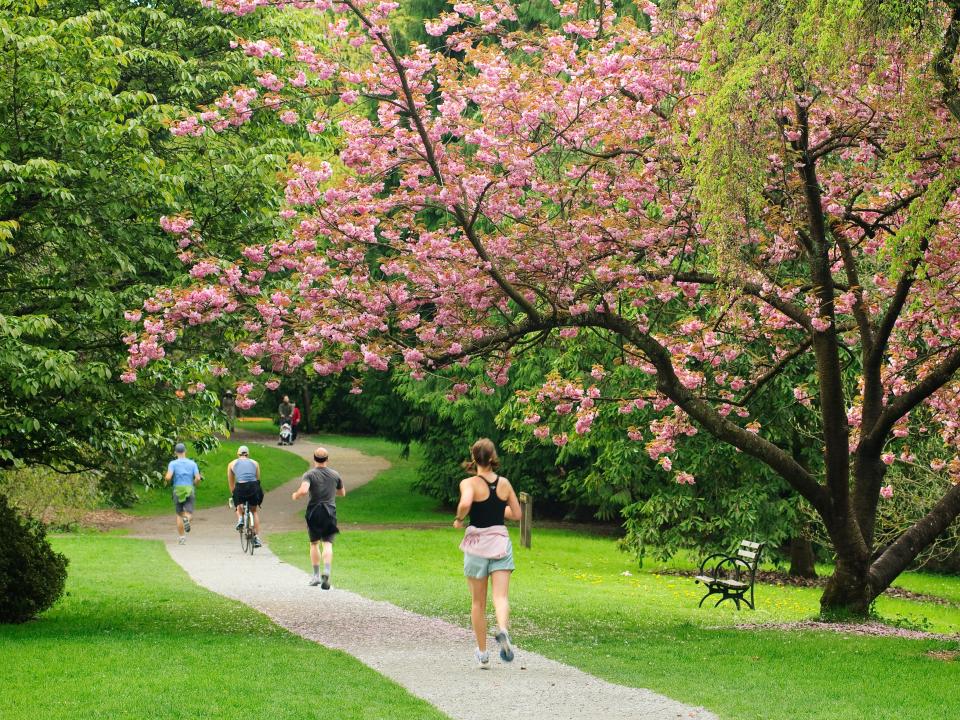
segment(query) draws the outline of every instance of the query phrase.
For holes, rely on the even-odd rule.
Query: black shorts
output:
[[[333,542],[335,535],[340,532],[337,524],[335,512],[331,515],[324,505],[318,505],[313,508],[308,510],[305,516],[307,524],[309,537],[311,543],[320,541],[325,542]]]
[[[250,506],[261,506],[264,496],[259,480],[254,482],[236,483],[233,493],[233,498],[234,504],[238,507],[245,502],[249,502]]]

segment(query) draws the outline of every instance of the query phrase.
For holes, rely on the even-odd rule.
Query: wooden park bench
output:
[[[715,605],[716,607],[725,600],[733,600],[739,610],[741,601],[754,610],[754,584],[763,544],[743,539],[735,555],[727,555],[719,553],[708,556],[702,563],[695,579],[695,583],[701,583],[709,590],[701,600],[698,607],[709,597],[715,594],[722,595]],[[748,590],[750,594],[750,600],[745,597]]]

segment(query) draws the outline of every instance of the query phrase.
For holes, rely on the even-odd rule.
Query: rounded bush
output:
[[[12,507],[4,496],[0,494],[0,623],[20,623],[28,621],[51,606],[63,593],[66,577],[67,558],[53,550],[47,541],[44,527],[41,523],[23,517]]]

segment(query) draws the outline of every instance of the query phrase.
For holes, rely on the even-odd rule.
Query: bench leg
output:
[[[745,597],[738,593],[730,593],[726,591],[723,591],[723,596],[717,602],[714,607],[718,607],[723,601],[730,600],[734,601],[738,611],[740,610],[740,601],[742,601],[749,604]]]
[[[719,589],[711,589],[706,593],[698,604],[698,608],[701,608],[706,599],[715,594],[722,594],[722,597],[715,603],[714,608],[718,607],[721,603],[727,600],[733,600],[736,606],[738,611],[741,609],[740,604],[742,602],[752,610],[755,610],[754,603],[749,600],[745,597],[745,592],[731,592],[723,587]]]

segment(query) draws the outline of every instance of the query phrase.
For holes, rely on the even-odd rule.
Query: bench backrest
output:
[[[735,556],[746,565],[750,572],[751,578],[755,575],[759,562],[763,544],[747,540],[742,540]]]

